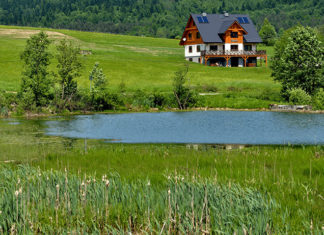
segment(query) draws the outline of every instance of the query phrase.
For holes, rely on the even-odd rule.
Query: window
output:
[[[190,32],[188,36],[189,40],[192,40],[192,34]]]
[[[238,32],[231,32],[231,38],[238,38]]]
[[[192,53],[192,46],[189,46],[189,53]]]
[[[189,58],[189,61],[192,62],[194,60],[191,58]]]
[[[244,50],[247,51],[252,51],[252,45],[244,45]]]
[[[231,51],[238,51],[238,45],[231,45]]]
[[[218,50],[218,46],[216,45],[211,45],[210,48],[211,51],[217,51]]]
[[[196,38],[199,39],[201,38],[201,36],[199,32],[196,33]]]
[[[201,50],[200,46],[198,44],[197,48],[197,52],[200,52]]]

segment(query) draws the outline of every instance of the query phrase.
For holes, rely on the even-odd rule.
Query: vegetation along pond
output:
[[[255,112],[233,111],[204,111],[200,112],[179,112],[145,113],[117,114],[107,114],[85,115],[76,116],[69,120],[60,120],[46,121],[46,134],[74,138],[103,139],[115,142],[128,143],[190,143],[213,144],[242,144],[265,145],[300,144],[311,145],[324,145],[324,114],[318,114],[287,113],[279,112]]]

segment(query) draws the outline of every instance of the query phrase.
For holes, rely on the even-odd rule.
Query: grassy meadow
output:
[[[8,230],[15,224],[17,231],[30,231],[31,224],[41,232],[60,231],[99,232],[97,231],[152,233],[170,233],[194,231],[201,233],[205,231],[244,234],[244,231],[255,234],[266,233],[283,233],[294,234],[298,232],[309,234],[321,234],[324,221],[322,210],[324,206],[324,151],[323,147],[309,146],[258,146],[228,151],[216,146],[202,146],[197,150],[181,145],[140,145],[110,144],[97,140],[87,140],[86,147],[84,140],[63,138],[43,135],[43,122],[36,120],[21,120],[0,121],[0,169],[2,180],[0,184],[0,210],[9,216],[0,215],[0,226]],[[106,189],[107,179],[112,184]],[[32,214],[30,221],[25,219]],[[61,188],[58,192],[56,184]]]
[[[243,149],[225,150],[222,146],[202,145],[196,150],[185,145],[165,144],[113,144],[98,140],[71,139],[44,135],[45,121],[54,117],[38,117],[38,119],[0,119],[0,234],[62,233],[129,234],[288,234],[322,234],[324,230],[324,146],[253,146]],[[148,93],[156,91],[167,93],[171,92],[173,75],[184,63],[183,48],[179,46],[177,40],[61,30],[45,29],[53,42],[50,49],[54,54],[57,41],[64,38],[72,39],[83,50],[92,50],[92,55],[82,56],[83,68],[78,83],[81,88],[87,88],[89,84],[88,75],[95,62],[99,62],[109,81],[108,88],[117,93],[121,83],[126,83],[126,92],[132,93],[139,89]],[[279,91],[281,86],[272,80],[269,67],[247,68],[219,68],[190,63],[190,85],[204,93],[203,87],[216,87],[218,95],[203,97],[205,105],[209,107],[254,108],[266,108],[271,103],[280,103]],[[9,92],[19,91],[22,68],[20,57],[29,36],[36,32],[37,28],[0,26],[0,89]],[[52,57],[51,71],[56,72],[56,58]],[[260,45],[259,49],[266,49],[270,58],[274,50]]]
[[[99,62],[108,79],[108,86],[113,91],[118,91],[121,83],[125,83],[127,92],[133,92],[140,89],[146,92],[158,91],[163,92],[170,92],[172,87],[172,79],[174,72],[183,66],[184,61],[184,51],[178,40],[158,38],[141,37],[65,30],[44,29],[53,41],[51,50],[55,55],[55,45],[58,40],[65,38],[73,40],[83,50],[91,50],[93,54],[82,56],[83,67],[81,76],[78,80],[79,87],[89,88],[89,74],[95,62]],[[206,97],[206,104],[210,107],[253,108],[267,108],[270,103],[281,103],[279,94],[280,84],[274,82],[270,75],[270,68],[265,66],[254,68],[218,68],[205,66],[190,62],[189,85],[196,88],[210,86],[217,87],[218,96]],[[7,91],[17,91],[20,85],[22,66],[20,55],[24,48],[28,37],[39,30],[35,28],[4,26],[0,26],[0,61],[1,65],[0,78],[0,88]],[[274,48],[260,45],[257,49],[266,49],[270,59]],[[54,56],[50,70],[56,73],[56,60]]]

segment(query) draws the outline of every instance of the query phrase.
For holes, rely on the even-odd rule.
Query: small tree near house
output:
[[[263,25],[261,28],[260,33],[259,31],[260,36],[265,44],[269,46],[273,46],[275,42],[277,35],[276,31],[273,25],[269,22],[267,18],[265,18]]]
[[[185,84],[188,80],[187,76],[189,69],[189,65],[185,63],[184,67],[175,72],[173,80],[173,93],[177,103],[179,109],[183,110],[188,108],[190,105],[194,105],[197,101],[193,93],[190,89],[191,88],[186,87]]]

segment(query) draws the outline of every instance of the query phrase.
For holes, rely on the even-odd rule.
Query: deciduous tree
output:
[[[47,33],[41,32],[36,35],[31,36],[27,41],[25,49],[21,55],[21,59],[23,60],[24,64],[24,68],[20,95],[24,96],[27,92],[30,99],[29,99],[35,106],[39,107],[44,105],[48,103],[51,97],[50,86],[52,84],[52,80],[49,75],[48,68],[50,61],[51,54],[49,53],[48,48],[50,44]]]
[[[80,76],[80,71],[82,66],[79,58],[80,50],[79,48],[73,45],[72,41],[68,41],[64,39],[60,43],[57,47],[58,53],[57,57],[58,63],[57,68],[58,66],[58,73],[60,77],[59,82],[61,86],[61,98],[62,102],[61,104],[61,108],[64,108],[73,98],[77,91],[77,83],[76,78]]]
[[[184,68],[182,68],[175,72],[173,80],[173,93],[179,108],[181,110],[185,109],[190,105],[196,104],[196,100],[193,93],[190,89],[191,88],[186,87],[185,84],[188,80],[187,74],[188,74],[189,69],[189,65],[185,64]]]
[[[296,88],[301,88],[309,94],[312,95],[320,88],[324,86],[323,68],[324,52],[317,35],[312,28],[299,26],[298,27],[289,32],[289,34],[283,34],[287,39],[287,44],[283,43],[281,39],[275,47],[275,54],[272,67],[273,71],[272,76],[278,81],[282,82],[282,94],[287,100],[289,97],[289,90]]]
[[[275,28],[271,24],[268,20],[269,19],[265,18],[263,25],[259,33],[263,41],[266,45],[270,46],[274,45],[276,37],[277,36]]]

